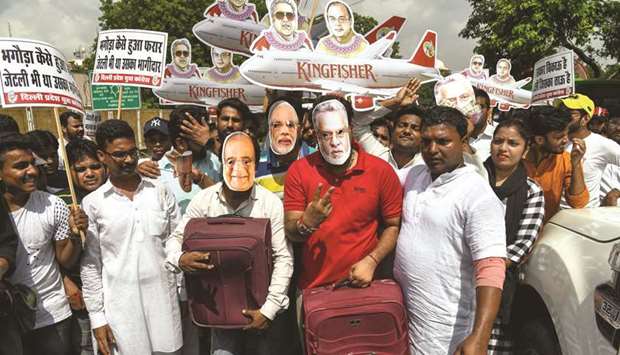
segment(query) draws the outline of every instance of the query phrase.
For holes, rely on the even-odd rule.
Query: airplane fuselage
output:
[[[266,27],[261,24],[254,23],[250,21],[240,21],[227,18],[209,16],[204,20],[194,25],[193,30],[194,35],[205,44],[245,55],[251,55],[250,47],[253,42]]]
[[[345,88],[356,87],[370,89],[394,89],[402,87],[413,77],[417,78],[424,82],[439,78],[437,69],[415,65],[403,60],[385,58],[379,59],[348,59],[307,52],[279,52],[271,51],[257,54],[244,62],[240,67],[242,75],[251,82],[276,89],[283,89],[298,88],[313,91],[334,91],[333,86],[341,85],[344,91],[352,91]]]
[[[531,91],[512,86],[502,86],[488,80],[483,80],[471,78],[468,78],[474,87],[485,91],[489,95],[491,99],[500,103],[501,104],[509,104],[514,107],[525,108],[529,107],[531,103],[532,93]]]
[[[214,106],[224,99],[229,98],[237,98],[250,106],[255,106],[262,105],[265,94],[265,89],[246,82],[235,84],[219,84],[208,80],[193,78],[189,79],[173,78],[167,78],[161,87],[153,90],[154,94],[163,99],[181,103],[196,104],[210,106]]]

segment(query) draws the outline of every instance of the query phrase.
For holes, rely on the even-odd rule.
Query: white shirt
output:
[[[19,236],[15,272],[7,279],[14,284],[22,284],[31,288],[35,291],[38,297],[36,316],[35,329],[43,327],[57,323],[71,316],[71,310],[65,294],[62,278],[56,258],[54,242],[70,237],[68,224],[69,210],[65,203],[59,198],[46,192],[34,191],[30,196],[24,207],[12,212],[11,216]]]
[[[174,231],[172,237],[182,242],[185,227],[188,221],[193,218],[215,217],[227,214],[234,214],[242,217],[269,218],[271,222],[272,237],[271,242],[273,262],[273,271],[267,297],[265,303],[261,306],[260,312],[272,321],[278,313],[285,310],[289,304],[287,293],[293,270],[293,257],[291,245],[285,237],[284,230],[284,222],[283,205],[280,199],[273,193],[259,185],[255,185],[250,196],[249,200],[243,202],[237,209],[233,209],[225,200],[222,189],[222,183],[220,182],[198,193],[191,201],[188,206],[181,222]]]
[[[470,138],[469,142],[470,146],[475,149],[475,154],[480,161],[484,162],[490,155],[490,148],[496,126],[489,122],[486,126],[484,131],[476,138]]]
[[[466,166],[444,174],[432,181],[429,169],[425,166],[415,166],[406,178],[402,223],[397,243],[394,270],[394,276],[401,286],[405,295],[409,321],[409,338],[412,354],[452,354],[473,328],[475,313],[474,261],[491,257],[506,257],[506,243],[503,206],[487,182],[470,167]]]
[[[584,140],[586,147],[586,151],[583,158],[583,170],[585,183],[589,193],[589,201],[586,207],[591,208],[600,206],[600,196],[602,176],[607,166],[610,165],[620,166],[620,146],[614,141],[595,133],[591,133]],[[570,208],[562,196],[561,209]],[[572,143],[569,143],[566,148],[569,153],[572,149]]]
[[[120,354],[150,354],[154,352],[173,352],[182,347],[181,320],[176,287],[176,276],[171,270],[178,271],[178,261],[181,254],[181,241],[168,237],[180,220],[180,213],[174,197],[170,191],[154,180],[142,179],[131,200],[117,191],[110,180],[83,199],[82,207],[89,219],[86,247],[82,260],[81,269],[84,299],[93,329],[109,324],[113,332]]]
[[[608,165],[603,175],[601,185],[601,194],[600,196],[601,200],[605,198],[608,193],[613,189],[620,189],[620,166],[612,165]],[[618,201],[618,206],[620,206],[620,198]]]
[[[375,110],[365,113],[357,113],[354,118],[352,124],[352,131],[355,139],[366,152],[379,158],[387,162],[395,170],[402,186],[410,169],[414,166],[424,164],[423,160],[420,153],[416,153],[414,157],[402,167],[400,169],[392,154],[390,148],[382,144],[372,133],[370,125],[374,120],[383,117],[391,112],[388,108],[381,107]]]

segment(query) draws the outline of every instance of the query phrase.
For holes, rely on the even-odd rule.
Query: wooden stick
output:
[[[319,0],[313,0],[313,3],[311,11],[311,16],[308,31],[308,36],[312,37],[311,36],[311,31],[315,17],[316,17],[316,13],[319,2]]]
[[[121,119],[122,103],[123,90],[123,86],[119,86],[118,97],[117,118],[116,116],[117,119]]]
[[[70,171],[70,167],[67,156],[64,137],[62,129],[60,123],[59,112],[57,107],[53,107],[54,113],[59,142],[61,153],[61,159],[63,160],[67,177],[68,184],[72,201],[72,207],[76,210],[78,206],[77,199]],[[80,230],[80,235],[83,246],[85,242],[85,237],[84,232]]]

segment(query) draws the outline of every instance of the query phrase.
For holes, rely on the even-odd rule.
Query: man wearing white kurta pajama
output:
[[[103,122],[97,133],[97,141],[102,159],[110,171],[110,180],[84,199],[82,206],[89,219],[89,227],[81,270],[84,300],[88,310],[95,336],[105,334],[103,345],[109,347],[110,353],[125,355],[176,354],[182,346],[181,322],[175,276],[182,247],[177,239],[168,238],[180,219],[180,212],[173,194],[159,183],[134,176],[137,163],[137,152],[133,132],[125,122],[117,120]],[[124,183],[132,188],[120,188]],[[115,341],[111,341],[109,334],[110,330]],[[133,186],[126,183],[133,180]],[[102,339],[97,339],[100,347]]]

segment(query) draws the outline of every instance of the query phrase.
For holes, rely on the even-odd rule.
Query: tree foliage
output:
[[[595,77],[600,77],[602,73],[601,68],[595,57],[596,51],[591,41],[601,35],[600,18],[608,15],[602,10],[607,6],[605,0],[524,0],[520,1],[506,0],[468,0],[473,10],[464,29],[460,33],[461,37],[477,39],[476,52],[485,55],[489,67],[493,68],[498,59],[504,57],[512,59],[513,73],[519,76],[531,75],[534,63],[541,58],[553,53],[561,46],[571,49],[589,66]]]

